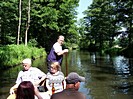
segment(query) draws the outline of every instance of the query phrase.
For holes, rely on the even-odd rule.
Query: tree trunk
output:
[[[18,46],[19,44],[20,33],[21,21],[21,0],[19,0],[19,20],[18,31],[17,44]]]
[[[25,46],[27,46],[27,34],[29,29],[30,23],[30,0],[29,0],[28,5],[28,18],[26,26],[25,37]]]

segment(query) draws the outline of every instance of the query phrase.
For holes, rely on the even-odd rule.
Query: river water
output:
[[[82,82],[79,91],[83,92],[86,95],[87,99],[133,99],[133,59],[126,58],[122,56],[117,56],[111,57],[108,55],[106,55],[101,57],[96,53],[83,52],[74,50],[65,56],[64,57],[62,66],[62,70],[65,75],[66,75],[70,72],[74,71],[83,76],[85,76],[86,80],[86,82]],[[20,66],[14,67],[8,70],[2,70],[0,71],[1,75],[0,80],[0,99],[6,99],[9,94],[9,90],[11,86],[13,86],[17,77],[18,73],[22,68],[21,64]],[[43,72],[47,73],[47,68],[46,63],[44,58],[40,58],[33,61],[33,66],[40,68]]]

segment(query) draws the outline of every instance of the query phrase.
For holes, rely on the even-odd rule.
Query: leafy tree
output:
[[[0,43],[1,45],[5,45],[9,44],[16,43],[16,39],[17,27],[16,25],[18,25],[18,4],[17,0],[1,0],[0,2],[0,6],[1,10],[0,13],[1,19],[0,17],[1,24],[0,29],[1,27],[0,38]]]
[[[74,25],[76,21],[75,16],[77,13],[75,8],[79,5],[78,4],[79,0],[33,0],[30,2],[29,1],[27,0],[21,1],[21,11],[22,15],[21,17],[21,21],[19,24],[19,1],[17,0],[2,0],[0,4],[2,10],[0,14],[2,16],[1,19],[1,28],[0,41],[1,45],[5,45],[15,43],[17,40],[17,44],[26,42],[25,43],[30,41],[30,39],[33,39],[37,41],[39,47],[41,46],[47,48],[45,49],[49,49],[51,46],[56,40],[58,36],[58,35],[62,35],[66,36],[66,41],[74,42],[74,38],[71,40],[67,37],[71,37],[71,35],[73,35],[72,37],[77,37],[76,29],[77,29],[75,25]],[[29,13],[30,19],[28,16],[27,18],[27,11],[30,11],[30,15]],[[32,9],[28,10],[28,9],[29,3],[30,3],[30,7]],[[21,29],[17,27],[21,25]],[[29,26],[29,21],[30,23],[30,29]],[[18,33],[17,35],[17,31],[19,31]],[[27,36],[25,36],[25,32],[26,34]],[[12,41],[14,38],[14,42]]]
[[[86,42],[87,40],[87,39],[91,39],[91,43],[89,44],[95,44],[95,46],[99,46],[99,52],[103,52],[101,51],[104,50],[104,49],[112,47],[115,40],[114,38],[119,35],[121,34],[121,32],[117,32],[122,28],[120,27],[127,27],[128,29],[128,31],[129,45],[132,41],[132,14],[131,14],[133,10],[132,9],[133,5],[132,7],[133,2],[130,0],[98,0],[94,0],[90,7],[85,11],[84,10],[84,14],[87,15],[84,17],[85,21],[85,29],[86,27],[84,34],[86,34]],[[127,43],[127,39],[125,43],[126,45]],[[86,33],[87,30],[87,35]]]

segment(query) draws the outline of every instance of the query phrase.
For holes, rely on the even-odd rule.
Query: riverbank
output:
[[[0,59],[0,63],[1,63],[0,69],[4,69],[12,67],[17,65],[21,63],[21,61],[25,58],[30,58],[34,60],[35,59],[42,56],[44,57],[46,56],[46,52],[44,48],[39,48],[30,46],[26,46],[22,44],[20,45],[9,45],[1,47],[0,48],[0,57],[1,55]]]

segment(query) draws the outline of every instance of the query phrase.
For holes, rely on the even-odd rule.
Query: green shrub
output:
[[[34,58],[34,59],[41,56],[46,56],[46,53],[44,49],[42,48],[33,47],[29,46],[21,45],[8,45],[6,46],[0,47],[0,57],[1,55],[0,60],[1,66],[0,68],[5,68],[13,66],[18,64],[22,62],[21,61],[25,58]]]

